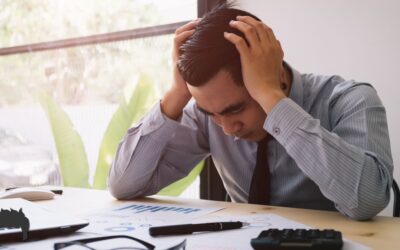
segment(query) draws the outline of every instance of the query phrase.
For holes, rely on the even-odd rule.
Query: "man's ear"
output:
[[[281,88],[284,92],[287,89],[288,85],[288,79],[287,79],[284,65],[282,64],[280,72],[280,80],[281,84]]]
[[[287,81],[286,77],[284,64],[282,63],[280,71],[280,81],[286,83]]]
[[[286,66],[284,62],[283,62],[280,74],[280,82],[281,82],[280,86],[284,93],[288,96],[290,91],[291,85],[291,79],[290,72],[287,71],[289,70]]]

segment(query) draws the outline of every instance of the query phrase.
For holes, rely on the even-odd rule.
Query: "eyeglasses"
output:
[[[109,236],[89,238],[57,243],[54,244],[54,250],[61,250],[59,249],[68,250],[88,250],[86,249],[95,250],[105,249],[108,250],[151,250],[155,249],[155,246],[145,241],[141,240],[137,238],[124,235],[117,235],[115,236]],[[166,250],[186,250],[186,239],[180,243],[174,246],[167,248]]]

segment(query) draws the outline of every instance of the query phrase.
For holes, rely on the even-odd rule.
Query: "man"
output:
[[[263,198],[267,196],[267,204],[275,205],[339,211],[345,215],[358,220],[371,218],[381,211],[389,202],[393,167],[385,111],[374,89],[368,84],[345,80],[338,76],[325,76],[310,74],[301,74],[283,61],[283,50],[271,29],[249,13],[222,5],[200,20],[193,21],[176,30],[173,58],[175,64],[173,84],[163,98],[137,125],[130,129],[119,146],[109,177],[110,192],[119,199],[127,199],[154,194],[167,185],[187,175],[199,161],[211,154],[229,196],[236,202],[247,202],[252,199],[253,191]],[[266,152],[256,150],[259,141],[266,143]],[[268,177],[257,183],[256,179],[264,174],[260,169],[267,169]]]

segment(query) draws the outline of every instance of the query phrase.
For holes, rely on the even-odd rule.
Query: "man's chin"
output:
[[[257,140],[261,140],[256,137],[254,133],[247,133],[249,134],[245,134],[237,137],[243,140],[254,142],[259,141]]]

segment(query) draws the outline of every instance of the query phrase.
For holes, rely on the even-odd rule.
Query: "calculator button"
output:
[[[277,229],[271,229],[273,230],[269,230],[267,235],[265,236],[270,237],[272,237],[273,238],[278,236],[279,234],[279,230]]]
[[[306,236],[306,230],[302,229],[299,229],[295,230],[295,231],[292,236],[292,239],[295,241],[304,241]]]
[[[323,231],[325,238],[333,239],[335,236],[335,234],[333,230],[325,230]]]
[[[281,237],[283,240],[290,239],[291,235],[292,235],[293,231],[292,229],[286,229],[284,230],[283,231]]]
[[[314,238],[318,238],[320,235],[320,230],[312,229],[308,231],[308,237],[312,239]]]

